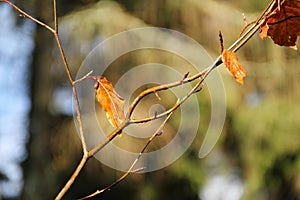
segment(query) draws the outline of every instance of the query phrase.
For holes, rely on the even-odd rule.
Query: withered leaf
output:
[[[265,39],[269,35],[275,43],[281,46],[287,46],[296,49],[296,42],[297,38],[300,34],[300,0],[283,0],[280,6],[278,6],[278,2],[274,5],[274,9],[272,13],[268,16],[266,21],[261,27],[260,38]]]
[[[105,112],[109,122],[115,127],[119,127],[122,122],[123,122],[125,118],[124,113],[124,99],[120,96],[117,93],[114,89],[111,82],[108,81],[105,77],[101,76],[91,76],[90,78],[94,80],[95,82],[94,87],[96,91],[96,97],[100,105]]]
[[[246,72],[242,65],[241,64],[238,60],[238,59],[235,53],[225,49],[222,53],[222,60],[225,65],[225,66],[229,72],[233,75],[235,80],[241,84],[243,85],[244,83],[244,79],[246,76]]]
[[[263,27],[262,25],[259,35],[262,40],[266,39],[268,35],[268,30],[269,28],[268,24],[265,24]]]

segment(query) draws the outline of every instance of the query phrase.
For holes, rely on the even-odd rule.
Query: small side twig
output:
[[[188,78],[189,74],[189,72],[188,72],[186,73],[185,73],[181,81],[181,83],[182,85],[187,78]]]
[[[161,100],[161,99],[158,93],[156,92],[158,91],[155,91],[153,92],[157,99],[160,100]]]
[[[255,21],[252,21],[252,22],[245,24],[245,25],[238,35],[238,38],[242,37],[241,36],[245,31],[245,30],[255,23]]]
[[[74,84],[76,84],[88,78],[93,72],[93,70],[92,70],[89,72],[81,78],[74,81]]]
[[[224,50],[223,38],[222,33],[223,32],[219,31],[219,38],[221,49],[221,55]]]

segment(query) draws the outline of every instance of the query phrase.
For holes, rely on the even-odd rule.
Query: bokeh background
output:
[[[210,119],[210,99],[205,90],[198,96],[201,118],[199,132],[194,142],[183,156],[170,166],[155,172],[131,175],[126,180],[98,199],[201,199],[205,200],[216,199],[234,200],[239,199],[288,199],[300,199],[300,84],[299,51],[275,45],[270,39],[263,41],[256,34],[238,53],[239,59],[248,72],[244,86],[239,85],[225,69],[220,66],[227,97],[227,115],[222,135],[211,153],[203,159],[199,159],[198,152]],[[81,158],[81,145],[74,125],[72,111],[72,94],[53,36],[48,31],[21,17],[7,5],[2,3],[0,7],[0,157],[0,199],[53,199],[72,173]],[[225,47],[229,46],[237,37],[244,25],[243,12],[249,22],[256,19],[269,1],[197,0],[127,0],[107,1],[85,0],[58,0],[58,9],[61,39],[74,77],[83,60],[90,50],[103,40],[115,34],[132,28],[152,26],[168,28],[179,31],[198,41],[210,54],[213,58],[217,57],[220,51],[218,31],[222,30]],[[91,159],[64,199],[77,199],[111,183],[122,174],[101,164],[97,159]],[[52,25],[52,2],[48,0],[14,1],[17,5],[39,19]],[[127,55],[114,62],[112,82],[116,81],[120,74],[141,62],[141,55]],[[160,62],[164,64],[184,64],[170,56],[153,52],[145,52],[145,62]],[[177,125],[170,123],[170,127]]]

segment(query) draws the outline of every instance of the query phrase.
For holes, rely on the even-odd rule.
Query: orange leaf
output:
[[[125,119],[124,114],[124,99],[117,94],[113,87],[111,82],[108,81],[105,77],[99,76],[95,77],[91,76],[89,77],[95,81],[94,87],[96,91],[96,97],[99,103],[102,108],[106,113],[106,115],[110,123],[115,127],[119,127],[120,125],[124,120]]]
[[[267,24],[265,26],[261,27],[261,30],[259,34],[260,38],[263,40],[267,38],[267,33],[269,28]]]
[[[230,71],[236,81],[243,85],[244,83],[244,79],[246,76],[246,72],[245,70],[238,60],[238,59],[235,53],[227,50],[225,49],[222,53],[222,60],[228,70],[229,71]]]
[[[271,37],[275,44],[282,46],[287,46],[296,49],[296,42],[297,38],[300,34],[300,0],[283,0],[283,2],[279,7],[277,3],[274,5],[274,9],[271,15],[267,17],[266,23],[264,23],[261,27],[262,30],[260,35],[263,40],[267,35]]]

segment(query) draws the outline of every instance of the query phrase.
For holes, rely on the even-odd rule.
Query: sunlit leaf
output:
[[[246,72],[245,70],[238,60],[238,59],[235,53],[227,50],[225,49],[222,53],[222,58],[223,62],[228,70],[234,77],[234,79],[238,82],[243,85],[244,83],[244,79],[246,76]]]
[[[96,91],[96,97],[100,105],[105,112],[109,122],[115,127],[119,127],[120,125],[124,120],[125,119],[124,114],[124,99],[117,94],[113,87],[111,82],[108,81],[105,77],[101,76],[96,76],[98,77],[89,77],[92,78],[95,82],[94,87]]]

